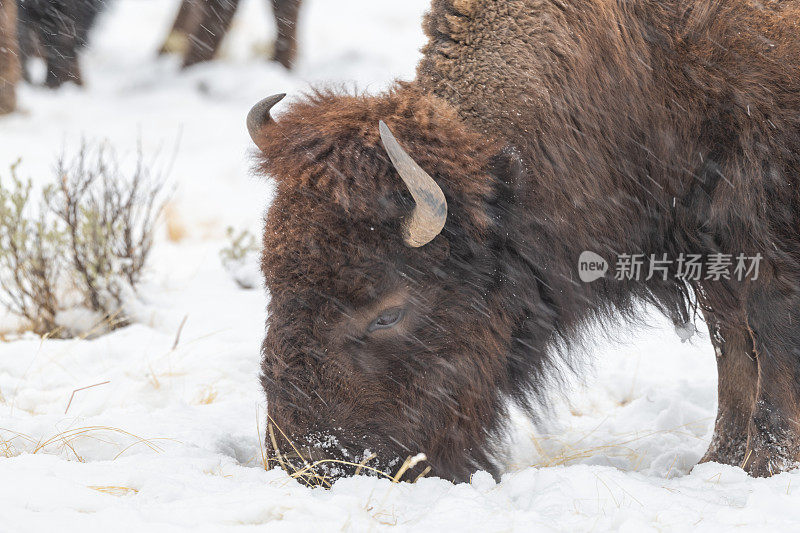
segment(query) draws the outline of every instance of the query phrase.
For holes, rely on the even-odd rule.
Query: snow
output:
[[[695,465],[710,441],[716,402],[715,355],[702,325],[693,337],[653,314],[650,328],[632,330],[623,324],[586,342],[586,357],[597,363],[572,389],[553,391],[554,409],[546,428],[535,429],[518,414],[502,481],[478,471],[467,485],[427,477],[414,485],[369,477],[342,479],[330,490],[304,488],[279,469],[264,470],[261,452],[265,408],[257,377],[266,301],[263,290],[240,290],[218,259],[228,225],[257,232],[272,191],[270,184],[250,173],[252,148],[243,121],[250,106],[264,96],[282,91],[296,96],[313,85],[336,84],[377,92],[397,77],[411,79],[423,37],[419,23],[428,1],[307,0],[301,22],[301,61],[293,74],[258,58],[275,34],[263,0],[246,0],[221,61],[180,73],[175,58],[155,58],[155,50],[169,26],[176,0],[118,0],[110,3],[84,61],[86,90],[66,87],[56,93],[24,85],[21,90],[22,113],[0,120],[0,177],[21,157],[21,174],[40,184],[51,178],[56,156],[86,140],[105,140],[130,159],[141,139],[145,155],[167,169],[176,191],[170,209],[170,231],[183,235],[178,243],[160,233],[133,326],[93,340],[42,340],[32,336],[14,337],[15,319],[0,312],[0,329],[9,341],[0,343],[0,531],[211,531],[246,530],[264,526],[276,531],[380,530],[465,531],[600,530],[643,531],[796,529],[800,523],[800,473],[784,473],[768,479],[751,479],[741,469],[715,464]]]

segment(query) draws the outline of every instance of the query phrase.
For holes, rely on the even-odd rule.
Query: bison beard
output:
[[[754,4],[744,0],[680,0],[656,2],[434,0],[424,26],[430,38],[415,79],[376,97],[319,92],[293,104],[276,122],[268,117],[275,99],[254,109],[248,124],[261,153],[259,171],[276,179],[277,195],[266,217],[262,266],[270,293],[269,328],[263,344],[262,378],[271,419],[267,445],[285,462],[346,460],[392,470],[406,457],[424,451],[435,475],[464,481],[477,467],[497,473],[494,441],[503,432],[507,397],[529,409],[545,400],[545,384],[564,366],[570,345],[590,319],[633,315],[636,302],[650,302],[679,324],[687,323],[699,306],[709,326],[719,366],[719,410],[713,439],[704,459],[740,466],[759,477],[792,467],[800,456],[800,379],[800,250],[799,227],[800,176],[800,43],[793,25],[800,15],[800,1]],[[620,253],[675,257],[682,253],[763,255],[758,280],[680,280],[673,271],[668,279],[578,281],[578,256],[589,249],[612,261]],[[393,164],[378,132],[383,120],[404,150],[445,194],[448,215],[442,232],[421,247],[411,247],[405,233],[422,200],[408,188],[404,169]],[[331,474],[352,474],[354,466],[338,467]]]

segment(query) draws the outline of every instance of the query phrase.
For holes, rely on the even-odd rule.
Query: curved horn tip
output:
[[[431,241],[442,231],[447,219],[447,202],[444,194],[433,178],[422,169],[400,145],[386,124],[381,120],[379,126],[382,141],[392,163],[414,199],[416,206],[411,216],[404,224],[403,230],[405,243],[410,247],[417,248],[424,246]]]
[[[286,93],[279,93],[263,99],[253,106],[247,116],[247,128],[252,140],[258,145],[262,129],[267,123],[271,121],[270,112],[272,108],[279,102],[285,98]]]

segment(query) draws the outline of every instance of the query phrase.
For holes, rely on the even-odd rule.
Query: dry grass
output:
[[[71,394],[64,413],[66,415],[74,399],[76,393],[82,391],[92,388],[108,384],[111,382],[107,380],[107,381],[102,382],[74,389]]]
[[[0,434],[0,455],[6,458],[10,458],[19,455],[14,447],[12,440],[5,440]]]
[[[288,473],[289,477],[313,488],[319,487],[328,488],[332,487],[331,479],[324,471],[324,467],[335,465],[354,467],[356,476],[365,471],[382,478],[388,479],[393,483],[400,483],[404,475],[418,464],[427,460],[426,456],[422,453],[407,458],[394,474],[366,465],[377,457],[376,453],[366,457],[359,463],[335,459],[326,459],[312,462],[305,458],[294,444],[275,422],[268,413],[266,435],[262,436],[260,428],[260,414],[256,411],[256,426],[259,442],[262,466],[266,471],[278,465]],[[278,446],[275,429],[285,441],[289,443],[295,456],[302,461],[303,467],[295,467],[293,462],[286,459]],[[431,471],[432,467],[428,466],[410,482],[415,483],[425,476]],[[273,455],[269,457],[263,445],[265,438],[269,438],[272,447]]]
[[[174,202],[168,202],[164,209],[164,218],[166,225],[167,238],[171,242],[178,243],[184,240],[188,236],[188,231],[184,222]]]
[[[114,496],[120,497],[130,495],[134,495],[138,493],[138,489],[135,489],[130,487],[118,486],[89,486],[90,489],[107,494]]]
[[[107,426],[89,426],[70,429],[56,433],[48,437],[38,439],[26,434],[5,428],[0,428],[0,453],[8,458],[26,453],[35,455],[39,453],[71,456],[79,462],[86,462],[76,447],[79,442],[84,439],[89,439],[121,447],[121,445],[109,437],[109,435],[123,436],[133,441],[119,451],[113,459],[115,460],[132,448],[139,445],[143,445],[158,453],[164,450],[156,444],[156,441],[173,440],[165,438],[144,438],[118,428]],[[5,438],[5,434],[10,434],[11,438]]]
[[[268,414],[268,422],[266,436],[272,445],[273,455],[269,458],[263,446],[264,441],[258,428],[262,465],[267,471],[275,466],[279,466],[289,473],[290,477],[312,487],[330,488],[332,482],[321,467],[335,465],[356,467],[356,476],[364,471],[388,479],[394,483],[400,483],[407,471],[428,459],[422,454],[408,457],[395,473],[388,473],[366,464],[376,458],[376,454],[366,457],[361,463],[332,459],[308,461]],[[593,446],[581,446],[580,443],[597,430],[600,425],[574,442],[565,442],[559,437],[550,436],[538,437],[531,435],[532,441],[541,459],[533,464],[515,465],[517,467],[544,467],[567,466],[601,455],[608,457],[623,458],[633,465],[633,470],[638,469],[646,456],[633,445],[653,437],[669,434],[699,438],[685,429],[702,424],[706,424],[709,419],[702,419],[668,429],[633,433],[619,435],[617,440],[605,444]],[[295,457],[300,458],[304,466],[298,468],[281,453],[277,444],[276,430],[285,442],[289,442]],[[415,483],[432,471],[429,465],[410,482]],[[671,467],[666,477],[673,471]]]
[[[564,442],[561,437],[551,436],[538,437],[531,434],[531,439],[537,452],[541,458],[537,463],[522,465],[514,465],[518,467],[543,467],[566,466],[601,455],[606,457],[623,458],[634,466],[634,470],[638,469],[644,459],[644,455],[633,445],[653,437],[669,434],[699,438],[685,428],[706,424],[709,419],[702,419],[668,429],[642,432],[635,432],[619,435],[617,440],[609,443],[593,446],[583,446],[579,444],[597,430],[602,423],[576,441],[572,442]]]
[[[212,403],[217,399],[218,393],[216,389],[213,385],[208,385],[203,388],[198,399],[198,403],[202,405],[208,405]]]
[[[158,377],[151,364],[148,363],[149,372],[146,376],[151,385],[155,390],[159,390],[161,387],[161,383]]]

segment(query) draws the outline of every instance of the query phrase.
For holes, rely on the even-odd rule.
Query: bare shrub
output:
[[[62,228],[47,217],[47,201],[41,200],[38,216],[33,217],[29,214],[31,198],[31,183],[21,181],[17,175],[17,163],[11,167],[10,187],[6,187],[0,179],[0,278],[0,288],[3,294],[3,302],[11,312],[25,319],[35,332],[46,333],[56,329],[56,286],[61,273],[63,248],[66,241]]]
[[[248,230],[237,231],[232,227],[227,227],[228,244],[220,252],[220,258],[224,268],[241,289],[252,289],[256,287],[259,281],[258,260],[258,254],[261,248],[255,236]]]
[[[163,207],[161,177],[153,177],[140,152],[134,169],[127,174],[121,170],[114,152],[103,145],[93,149],[84,144],[73,158],[61,157],[56,166],[56,181],[43,189],[37,214],[31,214],[31,184],[18,179],[16,167],[12,167],[10,186],[0,185],[0,285],[3,301],[11,311],[26,320],[33,331],[41,335],[58,333],[61,337],[76,333],[69,328],[59,328],[58,314],[75,307],[91,310],[106,331],[129,323],[124,308],[126,301],[134,295],[152,247],[155,223]]]

